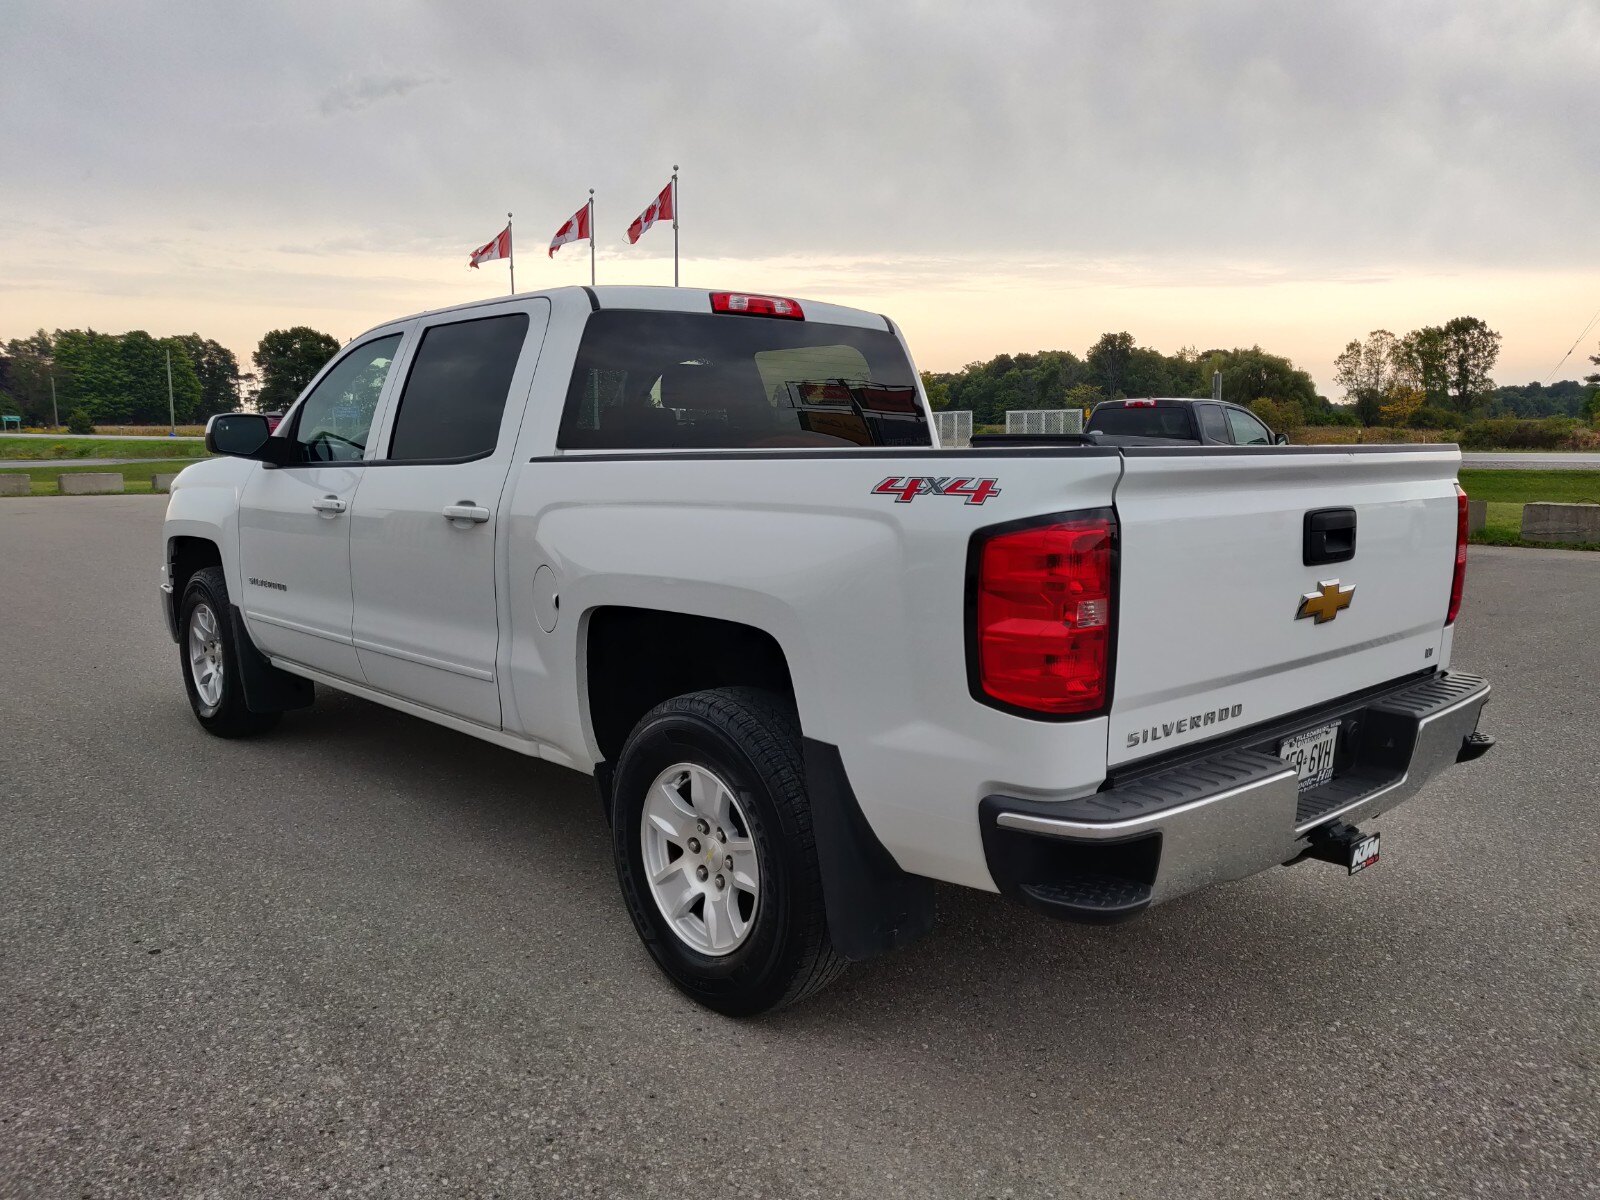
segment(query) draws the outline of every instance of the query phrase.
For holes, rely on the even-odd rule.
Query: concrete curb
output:
[[[119,494],[124,492],[124,475],[119,472],[84,472],[57,475],[59,493],[65,495]]]
[[[1600,543],[1600,504],[1530,502],[1523,506],[1521,536],[1528,540],[1553,542]]]

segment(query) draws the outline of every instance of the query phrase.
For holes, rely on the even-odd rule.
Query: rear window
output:
[[[1119,407],[1100,407],[1092,413],[1086,427],[1088,431],[1117,435],[1196,440],[1190,412],[1187,407]]]
[[[567,449],[751,448],[820,448],[858,446],[930,446],[933,439],[918,400],[914,373],[896,338],[888,332],[837,325],[723,314],[668,313],[636,310],[600,310],[588,319],[567,397],[558,444]]]

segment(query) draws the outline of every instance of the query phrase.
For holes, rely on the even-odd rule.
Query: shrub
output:
[[[1265,398],[1259,398],[1249,403],[1250,410],[1276,433],[1294,434],[1305,426],[1304,411],[1296,401],[1277,401]]]
[[[95,433],[94,426],[90,413],[81,408],[76,408],[69,413],[66,424],[69,432],[74,434],[87,435]]]
[[[1453,411],[1437,407],[1424,405],[1413,411],[1407,421],[1408,427],[1416,429],[1454,429],[1459,428],[1467,423],[1463,417]]]
[[[1467,449],[1565,449],[1573,445],[1579,428],[1578,422],[1572,418],[1551,417],[1541,419],[1497,418],[1472,422],[1460,431],[1458,442]]]

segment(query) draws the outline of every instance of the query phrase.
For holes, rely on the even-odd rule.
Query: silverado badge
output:
[[[1314,618],[1315,624],[1322,624],[1335,619],[1340,611],[1351,605],[1356,585],[1341,585],[1339,579],[1328,581],[1319,581],[1318,590],[1306,593],[1300,599],[1295,619]]]

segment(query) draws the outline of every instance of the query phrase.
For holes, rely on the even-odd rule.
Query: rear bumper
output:
[[[992,795],[980,803],[980,823],[988,868],[1000,891],[1053,915],[1088,921],[1117,920],[1209,884],[1242,878],[1297,859],[1308,849],[1313,831],[1336,820],[1355,825],[1402,803],[1449,765],[1482,752],[1465,746],[1491,690],[1483,678],[1458,672],[1438,674],[1359,701],[1336,704],[1299,717],[1301,729],[1339,719],[1344,750],[1337,778],[1301,795],[1295,770],[1275,755],[1282,728],[1250,733],[1209,754],[1136,776],[1092,795],[1069,801],[1047,802]]]

